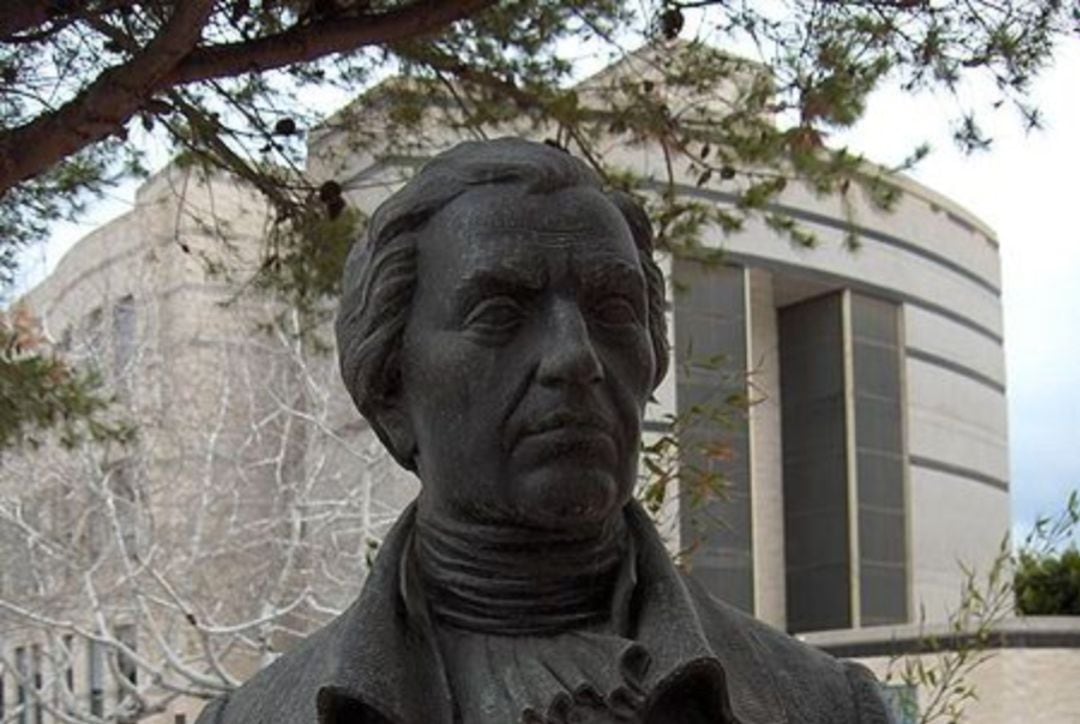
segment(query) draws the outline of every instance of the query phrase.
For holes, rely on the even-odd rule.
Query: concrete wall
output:
[[[752,268],[748,273],[748,362],[751,405],[749,409],[749,426],[754,564],[755,596],[755,616],[781,629],[786,627],[786,606],[784,576],[784,524],[781,431],[780,368],[776,312],[771,273]]]
[[[969,660],[984,659],[953,684],[973,688],[975,698],[962,702],[963,714],[958,721],[982,724],[1074,724],[1080,720],[1080,620],[1075,617],[1033,617],[1001,620],[990,628],[989,644],[975,648]],[[901,684],[905,662],[919,658],[924,665],[940,676],[946,661],[959,661],[947,646],[940,654],[917,653],[934,636],[947,643],[951,632],[945,627],[929,627],[921,632],[916,625],[844,632],[823,632],[802,637],[807,641],[839,656],[856,660],[868,666],[881,680],[891,684]],[[930,685],[917,689],[921,710],[924,714],[934,690]]]

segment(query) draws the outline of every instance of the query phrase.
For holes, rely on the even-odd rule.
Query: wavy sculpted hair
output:
[[[345,265],[342,296],[335,327],[342,378],[358,410],[370,423],[396,460],[408,470],[416,468],[409,452],[395,450],[378,417],[399,392],[401,377],[399,359],[403,337],[417,280],[417,234],[431,216],[474,187],[495,184],[523,185],[527,193],[550,193],[569,188],[580,187],[603,190],[599,175],[569,153],[545,144],[511,138],[462,143],[430,159],[409,182],[380,205],[370,220],[365,241],[358,241],[351,250]],[[664,311],[665,295],[663,275],[653,258],[653,237],[651,225],[641,205],[629,194],[615,191],[605,194],[621,213],[632,234],[647,287],[648,326],[656,360],[655,388],[663,378],[668,368],[668,344]]]

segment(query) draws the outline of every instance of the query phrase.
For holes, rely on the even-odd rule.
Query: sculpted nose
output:
[[[604,377],[603,368],[593,346],[587,325],[576,303],[564,302],[554,305],[541,351],[541,359],[538,371],[539,382],[546,385],[588,385],[600,382]]]

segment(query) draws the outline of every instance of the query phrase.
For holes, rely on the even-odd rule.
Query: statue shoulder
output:
[[[859,664],[840,660],[746,614],[710,596],[700,585],[690,580],[690,586],[710,645],[724,664],[728,673],[730,693],[734,704],[739,708],[739,700],[744,698],[746,707],[753,708],[751,701],[759,697],[762,685],[772,688],[789,722],[810,723],[888,724],[890,720],[873,673]],[[744,672],[756,672],[756,679],[747,679]]]
[[[325,678],[327,657],[323,655],[329,626],[304,639],[294,648],[257,673],[240,687],[229,693],[209,702],[196,720],[196,724],[292,724],[318,721],[316,706],[317,693]]]

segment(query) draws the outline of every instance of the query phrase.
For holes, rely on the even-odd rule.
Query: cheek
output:
[[[458,335],[438,331],[429,333],[422,339],[406,339],[403,368],[403,387],[411,395],[410,407],[414,412],[414,425],[439,431],[439,437],[457,440],[463,437],[477,434],[478,421],[484,421],[491,413],[490,395],[496,362],[491,351],[463,341]]]
[[[619,415],[627,426],[639,432],[642,414],[652,391],[655,366],[653,350],[646,335],[642,340],[621,345],[608,353],[608,388]]]
[[[653,346],[647,334],[641,334],[631,343],[627,344],[620,352],[617,359],[618,371],[618,376],[628,395],[632,396],[639,408],[644,406],[652,392],[653,381],[655,376],[656,364]]]

